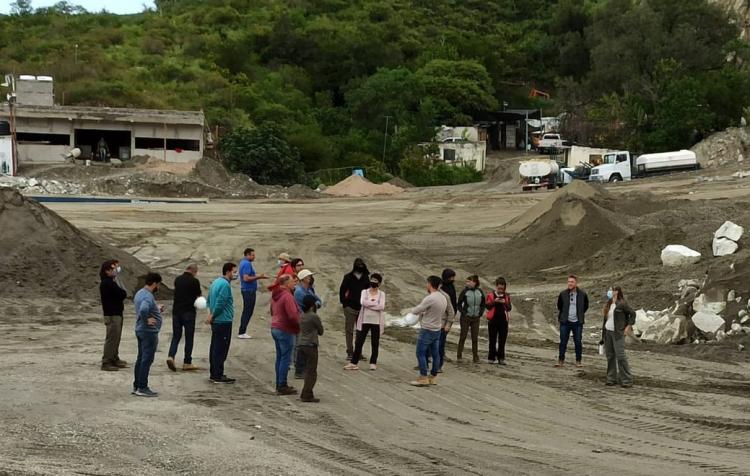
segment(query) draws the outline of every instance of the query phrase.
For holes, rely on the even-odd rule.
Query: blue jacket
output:
[[[314,297],[316,301],[318,308],[322,307],[322,301],[319,296],[316,295],[314,288],[305,289],[300,283],[295,287],[294,296],[295,300],[301,312],[303,308],[303,301],[305,296],[310,295]]]
[[[152,292],[145,288],[141,288],[134,297],[134,304],[136,315],[135,332],[150,332],[159,333],[162,323],[162,316],[154,296]],[[153,317],[157,320],[155,327],[148,326],[147,321],[148,317]]]
[[[231,324],[233,320],[234,314],[233,298],[229,281],[225,277],[220,277],[213,281],[209,289],[207,304],[212,316],[212,322],[215,324]]]

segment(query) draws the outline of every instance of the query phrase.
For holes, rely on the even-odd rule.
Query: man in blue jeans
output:
[[[437,276],[430,276],[427,280],[427,288],[428,294],[418,306],[413,309],[412,313],[418,315],[421,328],[417,337],[416,352],[420,375],[416,380],[410,383],[415,386],[422,386],[437,385],[436,379],[441,363],[439,351],[440,347],[441,331],[443,327],[443,321],[451,312],[449,298],[439,290],[443,281]],[[428,352],[432,360],[432,368],[428,377],[427,358]]]
[[[283,274],[278,279],[279,286],[272,291],[271,313],[272,313],[271,331],[275,344],[276,351],[275,370],[277,395],[296,395],[297,390],[288,385],[287,376],[295,343],[295,337],[300,331],[300,311],[293,294],[297,280],[293,275]]]
[[[163,306],[158,306],[154,296],[157,292],[162,279],[158,273],[148,273],[145,278],[145,286],[137,292],[134,298],[134,304],[136,315],[135,332],[138,344],[138,351],[136,361],[134,365],[134,381],[132,394],[143,397],[157,397],[158,393],[150,389],[148,383],[150,368],[153,362],[158,343],[158,334],[161,327]]]
[[[559,312],[558,319],[560,326],[560,333],[559,356],[558,361],[555,366],[560,368],[564,366],[565,355],[570,333],[574,334],[573,335],[577,367],[582,367],[582,336],[585,319],[585,314],[589,306],[589,302],[588,297],[584,290],[578,287],[578,280],[576,276],[570,275],[567,281],[567,289],[561,292],[557,301],[557,307]]]
[[[243,300],[243,308],[241,316],[238,339],[251,339],[251,335],[247,334],[247,329],[253,314],[256,302],[256,297],[258,286],[258,281],[268,277],[264,274],[257,275],[253,265],[255,258],[255,251],[251,248],[246,248],[243,253],[244,257],[239,264],[239,273],[241,293]]]

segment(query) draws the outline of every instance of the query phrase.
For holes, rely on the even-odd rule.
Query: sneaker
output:
[[[582,368],[583,366],[582,362],[580,361],[576,361],[576,364],[575,364],[577,368]]]
[[[106,371],[118,371],[119,369],[120,368],[115,365],[110,363],[106,364],[102,364],[101,369],[101,370]]]
[[[138,388],[133,387],[132,392],[131,390],[131,395],[136,395],[137,389]]]
[[[378,370],[377,369],[377,365],[375,364],[370,364],[369,366],[369,370],[372,371]]]
[[[277,395],[280,396],[296,395],[298,393],[297,390],[291,387],[287,386],[276,389],[278,390],[276,391]]]
[[[137,396],[146,397],[156,397],[158,396],[158,392],[153,391],[149,388],[145,388],[141,389],[137,389],[134,394]]]
[[[320,399],[318,398],[313,397],[309,398],[300,398],[301,401],[307,403],[316,403],[320,402]]]
[[[502,359],[498,361],[498,365],[506,366],[507,364],[505,360],[503,359]]]
[[[487,359],[487,363],[490,364],[495,364],[497,361],[493,359]]]
[[[430,385],[430,382],[427,376],[420,376],[415,380],[409,383],[413,386],[421,387],[425,387]]]
[[[615,382],[606,382],[606,386],[614,386],[618,384]]]
[[[168,357],[168,358],[166,361],[166,363],[168,367],[171,371],[176,372],[177,370],[175,365],[174,360],[172,357]]]
[[[349,363],[344,368],[344,370],[359,370],[359,368],[357,364]]]
[[[252,336],[246,333],[238,335],[239,340],[240,339],[252,339]]]
[[[127,362],[123,360],[117,359],[114,363],[115,366],[119,368],[126,368],[128,367]]]
[[[219,378],[212,378],[210,379],[213,383],[218,384],[230,384],[235,383],[236,379],[230,378],[226,376],[223,376]]]
[[[623,388],[630,388],[632,387],[632,383],[624,383],[620,386]]]
[[[201,368],[191,363],[186,363],[188,364],[183,364],[182,370],[185,371],[194,371],[201,370]]]
[[[558,360],[556,364],[555,363],[555,367],[560,368],[562,368],[564,365],[564,361]]]

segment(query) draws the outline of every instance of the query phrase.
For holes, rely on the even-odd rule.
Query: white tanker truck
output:
[[[555,189],[573,181],[570,173],[574,169],[561,167],[559,163],[554,160],[548,159],[534,159],[520,162],[519,167],[519,174],[521,178],[522,191],[530,191],[539,188]]]

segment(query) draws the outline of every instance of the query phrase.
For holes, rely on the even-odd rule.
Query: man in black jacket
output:
[[[456,274],[454,270],[447,268],[442,271],[442,281],[441,290],[447,294],[453,307],[454,312],[458,309],[457,304],[457,297],[454,283]],[[439,344],[439,348],[441,360],[439,367],[441,370],[445,361],[445,348],[450,327],[446,330],[445,328],[441,330],[441,336]]]
[[[182,275],[176,278],[174,282],[174,298],[172,314],[173,319],[172,324],[173,333],[167,361],[167,365],[171,371],[176,371],[174,360],[184,327],[185,335],[185,344],[183,366],[183,371],[193,371],[201,369],[192,364],[192,351],[193,347],[196,315],[195,300],[202,295],[200,282],[196,277],[199,267],[195,264],[190,264]]]
[[[119,347],[123,324],[124,301],[127,296],[126,291],[115,282],[116,271],[114,260],[107,260],[100,267],[100,294],[103,312],[103,320],[106,327],[106,335],[103,352],[101,369],[107,371],[115,371],[127,367],[127,363],[119,358]]]
[[[369,279],[369,271],[364,261],[360,258],[356,258],[351,272],[346,274],[343,279],[340,288],[340,303],[342,303],[345,320],[345,329],[347,356],[347,361],[352,359],[354,348],[354,331],[361,307],[360,301],[362,291],[370,288]]]
[[[576,358],[576,367],[582,367],[582,336],[585,319],[585,314],[589,306],[588,296],[583,289],[578,288],[578,280],[576,276],[572,275],[568,277],[566,290],[562,291],[558,297],[557,306],[559,312],[558,319],[560,326],[559,358],[556,367],[563,367],[564,363],[566,350],[571,331],[573,334],[574,343]]]

